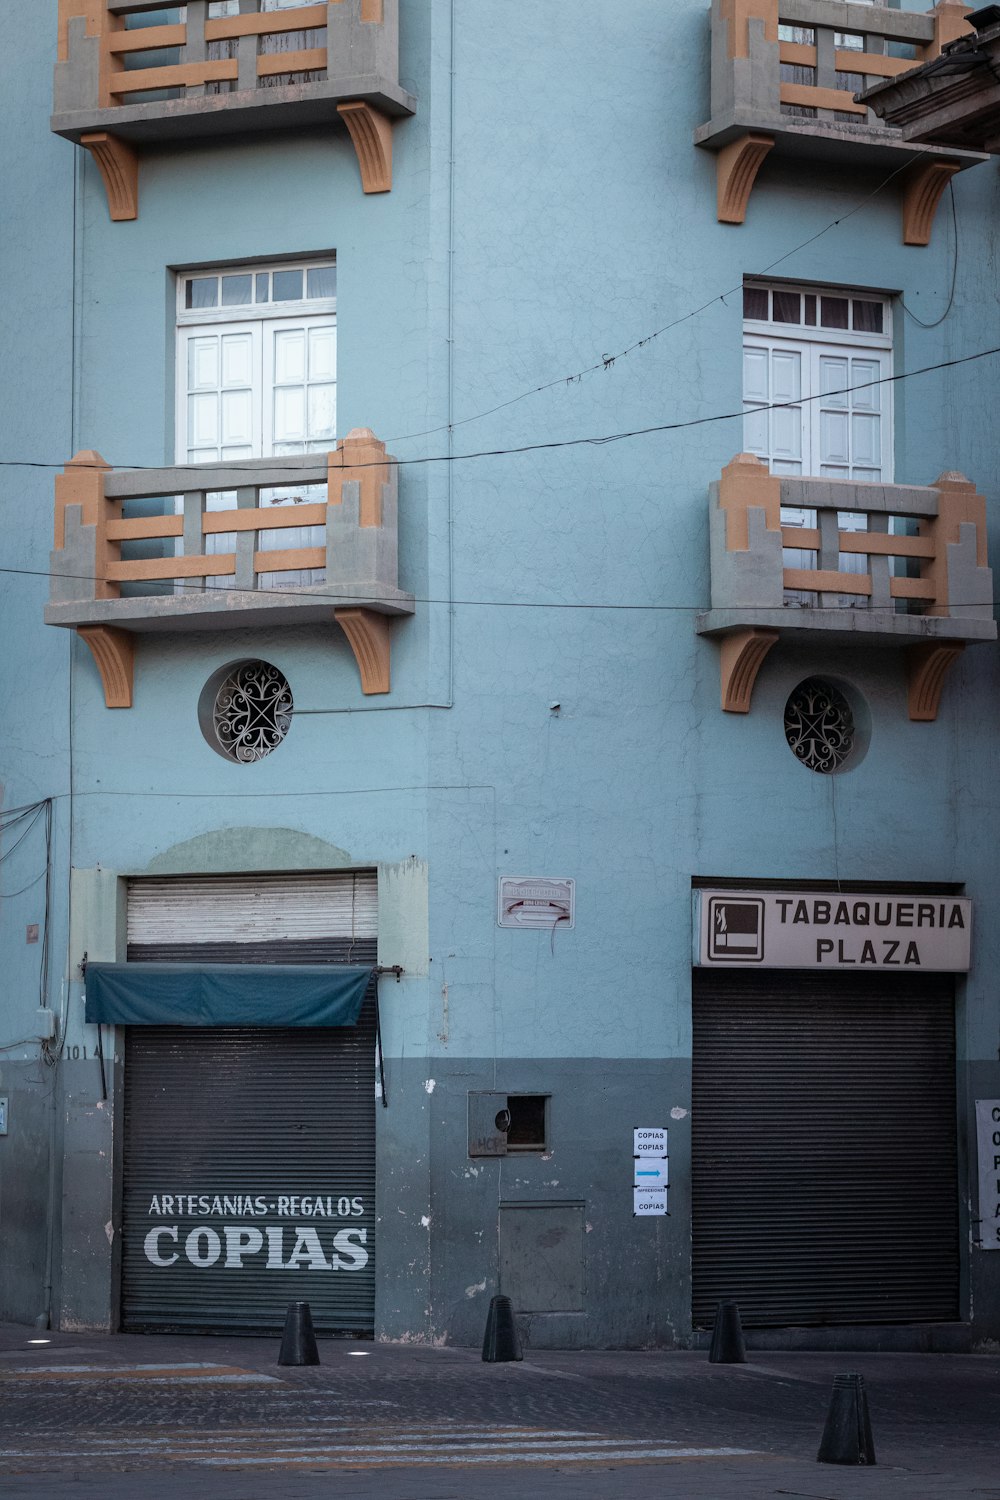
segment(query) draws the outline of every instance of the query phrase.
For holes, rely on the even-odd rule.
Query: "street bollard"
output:
[[[482,1351],[482,1361],[489,1362],[521,1361],[523,1357],[510,1298],[501,1294],[491,1298]]]
[[[867,1398],[861,1374],[835,1374],[831,1400],[817,1457],[817,1462],[848,1465],[875,1465],[876,1461]]]
[[[746,1363],[746,1353],[738,1305],[735,1300],[725,1299],[718,1304],[709,1354],[709,1363]]]
[[[278,1360],[279,1365],[297,1366],[318,1365],[320,1360],[309,1304],[305,1302],[293,1302],[288,1305]]]

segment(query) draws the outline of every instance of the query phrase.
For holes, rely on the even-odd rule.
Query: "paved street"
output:
[[[0,1491],[6,1500],[133,1500],[178,1500],[191,1494],[229,1500],[319,1500],[320,1496],[439,1500],[524,1496],[698,1500],[732,1496],[745,1500],[880,1500],[884,1497],[1000,1499],[996,1428],[1000,1359],[993,1356],[757,1354],[743,1367],[709,1366],[703,1353],[533,1353],[520,1365],[483,1365],[476,1351],[321,1341],[321,1366],[295,1370],[276,1366],[277,1340],[52,1336],[47,1344],[32,1344],[33,1330],[8,1325],[0,1333]],[[878,1468],[847,1469],[814,1462],[834,1372],[857,1369],[864,1374],[870,1395]]]

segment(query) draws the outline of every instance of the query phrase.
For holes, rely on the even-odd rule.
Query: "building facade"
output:
[[[998,1097],[994,753],[999,673],[990,558],[998,546],[990,368],[994,165],[971,151],[914,150],[853,99],[866,82],[934,56],[964,28],[965,6],[881,8],[852,0],[627,0],[616,8],[427,0],[190,0],[185,8],[112,0],[13,0],[19,62],[4,80],[8,378],[1,475],[8,718],[0,774],[0,917],[7,974],[0,1035],[2,1313],[67,1329],[267,1331],[304,1295],[321,1330],[430,1342],[477,1343],[491,1292],[508,1292],[534,1347],[685,1347],[704,1338],[720,1297],[735,1296],[757,1345],[971,1349],[1000,1336],[1000,1258],[988,1254],[989,1109]]]

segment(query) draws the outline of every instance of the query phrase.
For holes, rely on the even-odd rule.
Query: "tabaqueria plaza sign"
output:
[[[970,968],[972,901],[955,897],[885,893],[850,893],[779,890],[696,890],[697,963],[708,966],[816,969],[877,969],[902,971],[965,972]]]

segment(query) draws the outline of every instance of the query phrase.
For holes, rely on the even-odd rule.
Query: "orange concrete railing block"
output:
[[[382,518],[382,487],[389,482],[389,472],[385,444],[378,440],[370,429],[353,429],[346,437],[338,442],[336,450],[329,455],[328,485],[328,504],[342,503],[342,488],[345,483],[355,482],[360,485],[359,521],[362,527],[380,526]]]
[[[719,487],[719,505],[726,515],[726,541],[728,551],[747,551],[749,547],[748,510],[753,507],[764,510],[767,529],[780,531],[780,478],[771,475],[766,466],[752,454],[740,453],[722,471]]]

